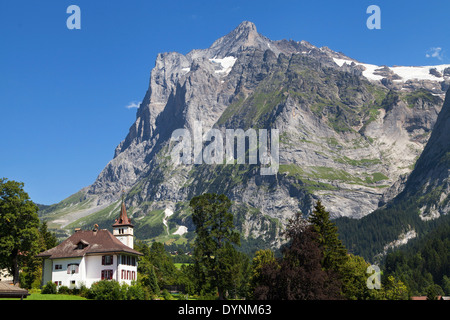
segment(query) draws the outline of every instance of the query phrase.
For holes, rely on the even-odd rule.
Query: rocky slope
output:
[[[180,234],[192,230],[187,203],[192,196],[205,192],[226,193],[232,201],[238,227],[244,237],[278,244],[277,236],[281,225],[296,211],[310,213],[315,200],[319,198],[334,216],[363,217],[396,196],[404,188],[404,183],[429,138],[441,108],[450,73],[449,65],[430,67],[390,67],[365,64],[325,47],[318,48],[305,41],[273,41],[259,34],[252,22],[243,22],[235,30],[214,42],[208,49],[194,50],[185,55],[175,52],[159,54],[151,73],[149,87],[127,136],[116,148],[114,158],[109,162],[93,184],[60,203],[42,211],[41,216],[51,222],[53,227],[66,228],[100,222],[106,225],[113,219],[122,190],[127,192],[126,203],[136,224],[136,236],[143,238]],[[225,129],[279,129],[279,171],[274,175],[260,175],[260,165],[247,164],[192,164],[174,165],[170,158],[174,144],[169,141],[174,130],[184,128],[192,132],[197,129],[200,121],[204,132],[215,127],[225,133]],[[168,211],[173,213],[169,216],[163,213]]]
[[[420,216],[422,220],[426,221],[438,218],[443,215],[449,213],[450,209],[450,115],[450,89],[446,96],[444,105],[439,115],[430,138],[421,156],[418,160],[414,169],[407,181],[403,193],[399,195],[399,198],[425,198],[418,202],[420,205]]]
[[[381,259],[390,250],[408,243],[411,239],[420,238],[443,224],[449,224],[450,198],[450,144],[449,140],[450,132],[450,90],[448,90],[443,106],[427,144],[410,175],[403,178],[401,192],[379,209],[359,220],[342,218],[336,220],[343,240],[347,247],[351,248],[352,252],[362,256],[372,261]],[[393,185],[392,189],[397,189]]]

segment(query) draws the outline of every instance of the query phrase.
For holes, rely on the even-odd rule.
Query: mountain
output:
[[[94,183],[66,199],[41,211],[41,218],[63,234],[75,227],[97,224],[109,226],[118,213],[122,190],[126,192],[125,203],[136,226],[135,234],[138,238],[183,241],[192,237],[193,226],[188,208],[189,198],[204,192],[225,193],[232,201],[237,226],[245,241],[254,245],[276,246],[280,244],[279,229],[294,212],[301,211],[307,216],[318,198],[335,217],[362,218],[387,203],[403,190],[406,181],[430,136],[441,108],[450,79],[450,65],[423,67],[397,67],[379,66],[363,63],[325,47],[319,48],[305,41],[271,40],[258,33],[254,23],[244,21],[233,31],[215,41],[209,48],[193,50],[185,55],[175,52],[158,54],[150,76],[150,83],[126,138],[117,146],[112,160],[107,164]],[[279,131],[279,163],[274,174],[262,175],[262,164],[250,164],[250,149],[246,149],[245,163],[223,164],[192,163],[175,165],[171,156],[176,145],[171,135],[181,128],[195,134],[201,127],[204,134],[215,128],[225,137],[227,129],[256,130],[263,129]],[[209,145],[218,145],[216,140],[203,139],[202,150],[208,150]]]
[[[404,193],[400,195],[403,198],[428,195],[427,201],[422,201],[420,209],[420,216],[422,220],[429,220],[437,218],[448,213],[450,209],[450,110],[450,91],[448,89],[444,105],[439,115],[430,138],[421,156],[418,160],[414,169],[406,183]]]
[[[343,219],[338,219],[337,223],[343,236],[344,243],[356,253],[364,256],[368,259],[383,258],[388,251],[407,243],[411,239],[423,237],[438,227],[443,228],[450,225],[449,214],[450,208],[450,89],[446,93],[446,98],[431,135],[420,157],[417,161],[414,169],[407,179],[401,192],[384,206],[367,216],[359,220]]]

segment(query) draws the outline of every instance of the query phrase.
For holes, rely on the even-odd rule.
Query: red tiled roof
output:
[[[120,214],[119,219],[116,219],[115,224],[114,222],[113,227],[122,226],[134,226],[131,224],[131,220],[128,218],[124,202],[122,201],[121,211]]]
[[[53,259],[56,258],[81,257],[85,255],[107,253],[120,252],[137,255],[141,255],[143,254],[125,245],[107,230],[105,228],[100,230],[90,230],[78,231],[57,246],[41,253],[36,256],[40,257]],[[77,245],[81,242],[82,246]]]

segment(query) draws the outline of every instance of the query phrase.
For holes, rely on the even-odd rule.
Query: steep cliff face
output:
[[[409,240],[426,234],[442,224],[449,224],[448,214],[450,209],[450,90],[449,90],[430,137],[421,155],[417,161],[413,170],[409,176],[404,175],[398,182],[391,187],[390,200],[382,203],[382,207],[370,214],[359,220],[349,219],[344,218],[336,220],[344,242],[353,252],[372,261],[382,258],[391,249],[406,244]]]
[[[398,196],[402,198],[414,197],[423,199],[418,201],[420,208],[420,215],[421,219],[426,221],[438,218],[442,215],[449,213],[450,209],[450,89],[447,93],[442,110],[439,115],[430,138],[422,154],[418,160],[414,169],[405,185],[404,193]]]
[[[169,223],[169,234],[180,234],[179,230],[193,231],[186,205],[190,198],[203,192],[226,193],[232,201],[239,228],[245,237],[267,239],[276,245],[279,227],[296,211],[310,212],[315,200],[319,198],[334,216],[361,217],[368,214],[403,190],[404,181],[426,144],[442,105],[443,91],[448,80],[444,73],[425,74],[422,66],[406,70],[364,64],[326,48],[318,48],[304,41],[273,41],[259,34],[254,24],[244,22],[229,34],[215,41],[208,49],[194,50],[186,55],[175,53],[159,54],[151,74],[149,87],[127,136],[116,148],[114,159],[109,162],[93,184],[43,213],[47,219],[58,216],[53,226],[70,226],[90,223],[94,211],[96,219],[107,221],[115,209],[122,190],[127,190],[126,202],[137,225],[136,235],[144,238],[165,234],[158,225],[165,221]],[[279,133],[279,167],[276,175],[260,175],[260,166],[252,164],[191,164],[175,165],[171,160],[171,135],[177,129],[184,128],[191,132],[198,130],[198,122],[202,124],[203,134],[213,127],[224,133],[226,129],[277,129]],[[167,209],[174,213],[169,216],[162,213]],[[438,65],[437,72],[446,67]]]

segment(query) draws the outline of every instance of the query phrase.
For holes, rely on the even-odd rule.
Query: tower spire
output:
[[[121,208],[119,218],[114,221],[116,222],[112,225],[113,229],[113,233],[121,242],[130,247],[133,248],[133,229],[134,227],[127,215],[124,199],[125,192],[126,191],[122,190],[121,201]]]
[[[113,223],[113,227],[124,226],[129,226],[133,227],[133,225],[131,223],[131,219],[128,218],[124,200],[125,190],[122,190],[122,194],[121,199],[122,197],[121,204],[121,208],[120,212],[119,219],[116,219],[114,225]]]

